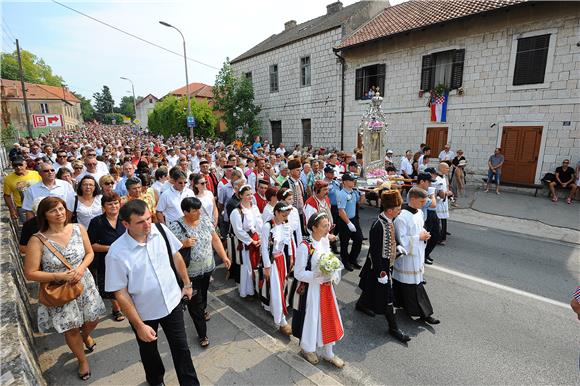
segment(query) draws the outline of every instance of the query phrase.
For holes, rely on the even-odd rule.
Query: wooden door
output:
[[[506,182],[519,183],[526,183],[533,184],[535,181],[536,170],[542,134],[542,127],[504,127],[502,137],[501,147],[504,158],[504,164],[502,168],[502,180]]]
[[[427,132],[426,139],[425,143],[431,148],[431,158],[438,158],[439,154],[444,148],[445,144],[447,144],[448,136],[448,127],[431,127],[427,128]]]

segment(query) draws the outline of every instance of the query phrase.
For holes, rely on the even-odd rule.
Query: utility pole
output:
[[[16,39],[17,55],[21,85],[23,95],[24,107],[25,111],[27,128],[29,136],[33,138],[33,133],[32,126],[30,120],[30,116],[24,80],[23,68],[22,65],[20,48],[18,39]]]

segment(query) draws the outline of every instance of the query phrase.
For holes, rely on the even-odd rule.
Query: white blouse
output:
[[[77,215],[78,223],[82,224],[87,230],[91,220],[95,217],[102,214],[102,206],[101,201],[102,195],[98,195],[93,198],[92,206],[87,206],[80,201],[80,199],[78,200],[77,209]]]

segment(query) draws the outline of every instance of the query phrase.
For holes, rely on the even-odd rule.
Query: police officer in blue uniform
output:
[[[339,216],[338,225],[338,229],[340,241],[340,253],[343,264],[347,270],[351,271],[355,268],[358,269],[362,268],[357,261],[362,246],[363,236],[359,221],[357,206],[360,203],[364,203],[364,197],[355,186],[356,177],[350,173],[344,173],[342,177],[342,182],[343,188],[337,194],[337,205]],[[353,241],[350,253],[348,252],[349,240]]]
[[[331,206],[331,213],[333,220],[333,224],[338,225],[339,217],[338,209],[337,204],[337,195],[341,188],[340,184],[335,178],[335,173],[334,169],[332,165],[327,165],[324,169],[325,178],[324,179],[328,184],[329,191],[328,194]],[[333,253],[338,254],[337,241],[336,240],[332,242],[330,244]],[[337,236],[338,233],[338,227],[330,231]]]

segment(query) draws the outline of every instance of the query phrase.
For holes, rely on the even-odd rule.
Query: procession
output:
[[[0,384],[47,385],[353,384],[574,384],[579,371],[577,322],[580,317],[580,193],[578,33],[579,10],[570,2],[511,0],[475,1],[405,0],[339,1],[299,0],[295,3],[148,3],[72,4],[50,1],[35,8],[26,3],[3,5],[0,99],[2,207],[1,270],[2,342]],[[24,28],[24,15],[39,25],[37,33]],[[75,32],[65,38],[57,20]]]

